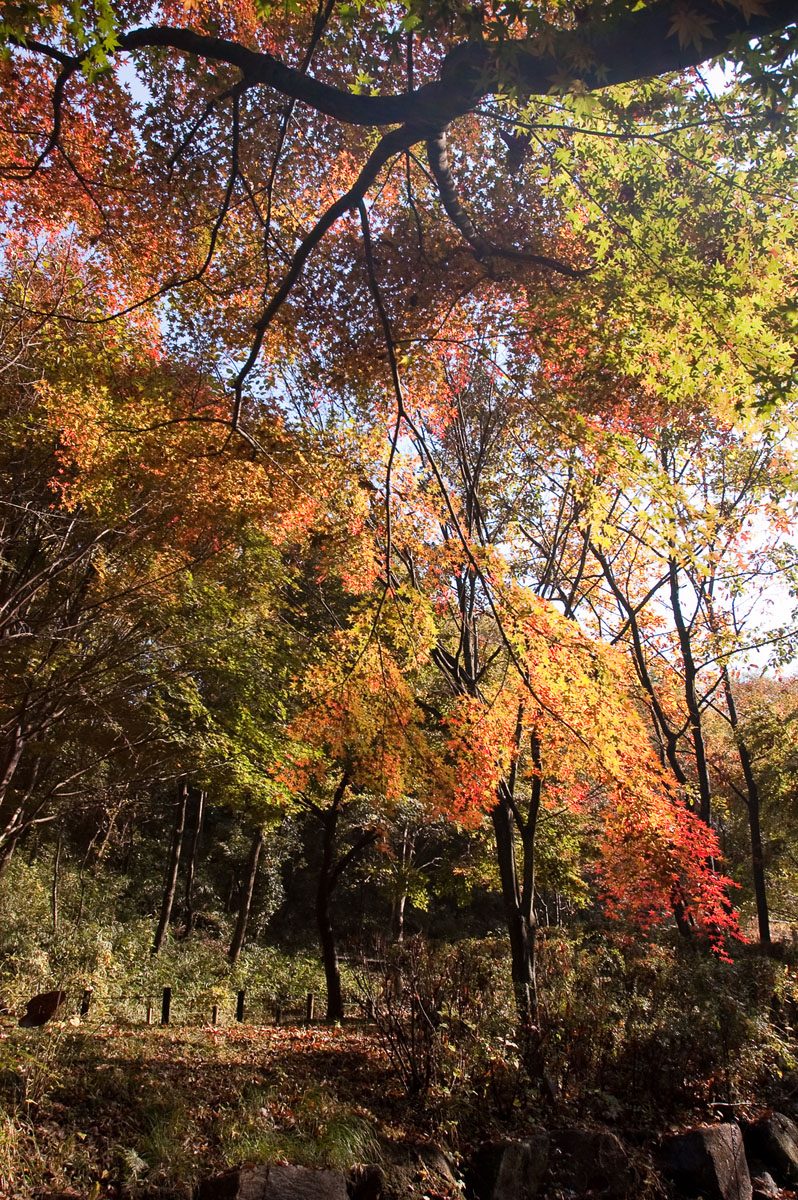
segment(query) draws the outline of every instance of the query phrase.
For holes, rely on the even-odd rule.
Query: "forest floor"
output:
[[[495,1070],[477,1092],[471,1085],[431,1088],[421,1098],[409,1096],[375,1027],[364,1023],[256,1026],[251,1024],[150,1026],[83,1020],[51,1021],[40,1029],[22,1029],[10,1015],[0,1018],[0,1196],[5,1200],[134,1200],[138,1197],[188,1197],[196,1184],[233,1166],[282,1163],[349,1170],[357,1164],[376,1163],[391,1170],[438,1145],[464,1163],[482,1141],[532,1132],[551,1122],[572,1128],[613,1130],[621,1136],[633,1170],[651,1183],[635,1196],[662,1197],[665,1193],[651,1171],[651,1148],[662,1131],[706,1120],[728,1120],[727,1105],[713,1104],[691,1090],[678,1110],[664,1105],[664,1096],[606,1110],[607,1095],[595,1093],[586,1102],[565,1091],[542,1099],[540,1089],[525,1088],[516,1069]],[[798,1115],[791,1105],[798,1091],[797,1073],[779,1080],[778,1093],[756,1092],[756,1101],[735,1105],[736,1115],[754,1117],[771,1108]],[[396,1189],[398,1195],[448,1200],[456,1191],[438,1184]]]
[[[374,1029],[364,1025],[328,1026],[126,1027],[112,1024],[81,1028],[57,1022],[32,1031],[6,1027],[0,1038],[0,1196],[21,1199],[39,1195],[114,1197],[158,1187],[187,1189],[199,1179],[240,1163],[263,1162],[345,1167],[377,1159],[385,1145],[422,1143],[439,1134],[440,1110],[410,1102],[393,1071]]]

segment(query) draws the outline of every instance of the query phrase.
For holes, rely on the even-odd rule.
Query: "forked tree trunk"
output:
[[[185,823],[188,789],[187,782],[180,781],[172,838],[166,874],[160,915],[151,953],[158,954],[162,946],[171,917],[175,895]]]
[[[531,1029],[534,1023],[535,1003],[535,965],[534,961],[536,929],[523,909],[515,856],[515,830],[512,812],[506,799],[500,798],[491,813],[495,837],[505,915],[510,945],[512,981],[518,1018],[522,1029]]]
[[[260,857],[264,839],[264,832],[262,826],[254,832],[250,847],[244,884],[241,890],[241,895],[237,921],[228,954],[229,962],[234,965],[238,961],[245,939],[250,916]]]
[[[322,826],[322,859],[316,891],[316,918],[327,993],[326,1020],[339,1021],[343,1019],[343,999],[338,956],[331,912],[331,901],[333,893],[341,876],[351,864],[361,857],[366,848],[376,840],[377,834],[374,829],[364,829],[361,834],[339,859],[335,859],[335,841],[342,804],[349,782],[349,772],[345,771],[329,806],[325,810],[313,804],[312,809]]]

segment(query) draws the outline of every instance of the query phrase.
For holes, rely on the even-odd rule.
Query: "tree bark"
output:
[[[705,824],[709,825],[711,820],[711,788],[703,733],[702,716],[697,691],[698,672],[692,650],[691,627],[684,619],[679,586],[679,568],[676,559],[672,557],[668,561],[671,605],[684,666],[684,692],[695,758],[698,793],[698,812]],[[667,466],[664,456],[662,465]]]
[[[62,849],[62,832],[59,830],[54,854],[51,899],[53,933],[57,933],[59,918],[59,894],[60,872],[60,864]]]
[[[0,879],[2,879],[9,866],[19,840],[19,833],[12,833],[3,843],[0,849]]]
[[[188,939],[193,929],[196,916],[193,905],[193,889],[195,878],[199,845],[203,822],[205,802],[205,791],[200,789],[197,793],[195,820],[189,851],[186,873],[184,901],[184,936]]]
[[[569,30],[546,24],[537,36],[458,43],[445,57],[438,79],[403,95],[363,96],[324,83],[286,65],[267,52],[257,52],[243,45],[183,28],[153,26],[122,33],[117,42],[122,52],[149,47],[165,47],[238,67],[248,84],[263,84],[326,115],[349,124],[375,126],[405,123],[419,129],[419,141],[429,129],[438,129],[470,111],[485,97],[505,86],[508,72],[523,95],[549,95],[553,78],[572,79],[577,61],[580,84],[589,89],[650,78],[689,68],[729,50],[732,46],[779,31],[796,20],[794,0],[774,0],[755,13],[705,0],[694,0],[689,13],[703,34],[685,43],[673,33],[673,6],[665,0],[659,1],[603,22],[598,18]]]
[[[343,999],[336,942],[331,912],[331,899],[340,877],[349,865],[358,859],[369,845],[376,840],[377,834],[374,829],[364,829],[357,839],[336,862],[335,855],[335,840],[343,801],[350,779],[349,771],[345,770],[329,806],[325,810],[314,804],[308,804],[322,825],[322,859],[316,890],[316,919],[327,992],[326,1020],[331,1021],[343,1020]]]
[[[512,810],[506,788],[502,785],[499,798],[491,813],[496,845],[503,899],[511,953],[511,972],[517,1012],[521,1028],[528,1031],[534,1026],[535,1002],[535,978],[534,961],[536,930],[525,912],[518,878],[515,849],[515,828]]]
[[[404,937],[404,922],[407,897],[407,881],[409,868],[413,857],[415,839],[415,835],[411,835],[409,826],[406,822],[403,828],[400,858],[400,867],[397,882],[397,889],[394,895],[391,908],[391,939],[397,945],[402,944]]]
[[[160,916],[151,952],[158,955],[162,946],[170,920],[175,896],[185,822],[188,788],[186,781],[180,781],[172,839],[168,861]]]
[[[771,942],[768,901],[760,818],[761,814],[761,798],[748,746],[739,729],[739,719],[728,666],[723,665],[723,683],[730,724],[735,737],[739,759],[745,782],[751,852],[751,864],[760,943],[768,947]]]
[[[238,961],[244,942],[250,916],[259,862],[264,839],[264,828],[260,827],[255,830],[251,843],[246,871],[246,879],[242,888],[237,921],[228,954],[229,962],[234,965]]]
[[[343,1001],[338,957],[330,907],[331,896],[337,881],[337,875],[334,869],[334,858],[335,840],[341,804],[349,781],[349,774],[345,772],[335,793],[330,807],[321,813],[322,833],[322,861],[316,890],[316,920],[326,985],[327,999],[326,1018],[329,1022],[343,1020]]]

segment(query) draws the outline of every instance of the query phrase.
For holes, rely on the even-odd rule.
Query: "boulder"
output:
[[[522,1141],[506,1140],[482,1146],[474,1155],[465,1176],[466,1195],[472,1200],[532,1200],[539,1195],[540,1186],[548,1164],[550,1143],[547,1134],[539,1134]]]
[[[456,1197],[461,1195],[461,1189],[452,1160],[444,1150],[432,1144],[385,1146],[382,1170],[383,1195],[386,1200],[413,1200],[431,1195]]]
[[[746,1124],[743,1129],[745,1145],[748,1156],[761,1162],[779,1184],[795,1188],[798,1183],[798,1126],[788,1117],[779,1113],[774,1113],[769,1117],[754,1123]]]
[[[346,1175],[339,1171],[290,1166],[259,1166],[238,1168],[202,1182],[195,1192],[195,1200],[349,1200]]]
[[[752,1200],[752,1186],[740,1128],[732,1123],[696,1128],[664,1139],[661,1147],[664,1170],[681,1194],[690,1197],[700,1197],[704,1200]]]
[[[554,1152],[551,1163],[551,1170],[559,1187],[579,1196],[587,1195],[608,1200],[615,1198],[636,1197],[639,1193],[639,1179],[628,1149],[616,1135],[607,1131],[566,1128],[552,1133]]]
[[[40,1027],[53,1017],[66,998],[66,993],[60,989],[36,995],[27,1001],[26,1012],[18,1023],[20,1027],[27,1028]]]

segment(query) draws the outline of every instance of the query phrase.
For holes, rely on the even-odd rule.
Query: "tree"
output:
[[[533,1008],[534,837],[542,780],[581,796],[580,775],[589,775],[607,814],[609,888],[630,902],[636,862],[647,912],[668,909],[674,873],[684,872],[693,898],[720,923],[719,880],[698,865],[713,854],[711,835],[690,818],[645,750],[645,730],[631,713],[618,662],[528,592],[516,524],[499,491],[524,457],[512,440],[537,424],[561,447],[574,424],[589,450],[598,425],[627,402],[644,418],[657,412],[663,389],[678,421],[690,422],[707,396],[719,404],[720,377],[746,378],[746,403],[767,404],[792,392],[792,319],[782,291],[791,256],[792,210],[772,201],[793,190],[795,165],[782,140],[793,116],[787,80],[794,6],[772,0],[761,13],[698,1],[676,10],[664,3],[563,11],[555,25],[525,6],[239,7],[219,13],[197,5],[160,9],[161,25],[135,28],[140,11],[102,2],[96,10],[6,9],[9,96],[24,85],[24,119],[9,115],[5,174],[9,228],[24,241],[22,226],[69,228],[117,303],[91,322],[141,310],[164,322],[171,351],[219,400],[218,376],[229,379],[229,407],[216,408],[203,428],[226,422],[262,464],[273,461],[288,412],[297,414],[310,447],[345,445],[351,461],[342,493],[353,506],[349,578],[373,599],[346,669],[365,663],[373,697],[395,684],[402,703],[376,703],[398,742],[415,729],[417,707],[403,670],[385,652],[402,620],[418,622],[446,695],[417,697],[437,714],[445,753],[437,793],[465,817],[489,809],[496,832],[520,1017],[530,1025]],[[764,65],[763,92],[708,96],[695,75],[625,86],[723,53],[747,61],[752,37]],[[326,727],[328,759],[342,765],[373,714],[344,702]],[[485,355],[490,370],[470,388],[474,414],[459,424],[446,372],[465,370],[462,347]],[[500,400],[518,419],[495,426],[508,466],[489,479],[479,459],[494,437],[486,396],[500,374],[510,381]],[[192,408],[165,417],[153,395],[139,419],[156,460],[165,420],[194,421]],[[133,100],[118,65],[126,55],[146,93]],[[71,323],[81,318],[69,296],[48,311]],[[21,311],[36,320],[46,311],[23,296]],[[394,786],[396,763],[383,755],[388,794]],[[516,865],[516,830],[523,836],[521,880]],[[751,278],[771,284],[753,297]],[[637,760],[623,754],[623,730]]]
[[[777,645],[785,656],[794,639],[792,632],[756,628],[756,605],[785,573],[779,562],[791,495],[792,462],[788,434],[751,419],[743,435],[728,428],[703,430],[700,442],[679,440],[660,430],[654,442],[640,442],[640,449],[656,467],[649,480],[615,492],[604,519],[591,524],[589,512],[582,514],[582,535],[609,594],[603,597],[589,573],[583,583],[592,609],[606,623],[606,635],[627,644],[651,712],[661,750],[681,784],[692,790],[694,807],[709,824],[714,785],[712,753],[706,734],[707,716],[713,712],[725,719],[732,730],[744,783],[740,796],[747,807],[760,942],[768,945],[770,937],[760,818],[761,796],[750,749],[738,717],[735,676],[738,664],[760,646]]]
[[[6,139],[7,200],[13,205],[25,194],[26,221],[68,208],[119,290],[119,311],[171,294],[198,297],[206,323],[227,319],[226,342],[240,353],[233,381],[232,425],[240,428],[247,389],[256,386],[259,354],[274,357],[287,336],[283,309],[316,250],[352,259],[349,230],[325,236],[375,188],[407,186],[409,207],[422,203],[427,221],[416,208],[417,235],[426,223],[431,240],[437,240],[437,207],[445,211],[475,284],[498,272],[580,280],[592,266],[584,244],[575,249],[539,230],[536,191],[529,202],[518,182],[549,159],[556,124],[542,117],[553,93],[563,93],[564,133],[554,157],[560,165],[580,119],[591,111],[587,92],[686,70],[719,54],[747,62],[752,40],[765,91],[783,104],[796,14],[792,0],[771,0],[759,9],[695,0],[676,11],[664,0],[640,8],[631,4],[592,9],[588,19],[568,7],[554,24],[534,5],[500,4],[470,9],[453,4],[358,8],[293,3],[285,6],[244,4],[220,16],[198,5],[169,7],[158,25],[138,26],[140,8],[106,1],[96,9],[5,5],[3,28],[11,106],[21,85],[25,89],[24,120],[12,109]],[[465,155],[479,148],[484,217],[497,231],[486,233],[461,200],[446,138],[455,121]],[[616,136],[632,139],[652,103],[615,103]],[[127,58],[137,68],[153,102],[137,108],[119,78],[119,63]],[[413,304],[424,313],[422,258],[407,222],[401,247],[414,265]],[[311,140],[319,161],[294,174],[295,127]],[[225,301],[231,294],[248,295],[259,312],[251,338],[250,322]],[[412,171],[411,149],[424,142],[429,174]],[[203,237],[187,236],[180,213],[188,205]],[[276,258],[286,263],[280,283],[271,282]],[[754,105],[750,116],[759,123],[769,110]],[[264,268],[270,298],[259,303]],[[375,141],[363,132],[393,126]],[[119,132],[130,124],[139,129],[136,140]],[[502,98],[483,112],[481,103],[497,94]]]

